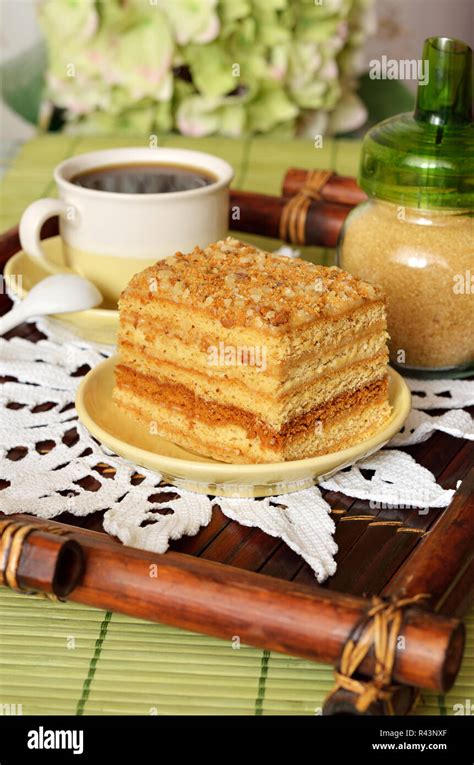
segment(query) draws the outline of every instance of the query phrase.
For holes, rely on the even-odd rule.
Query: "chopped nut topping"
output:
[[[203,250],[197,247],[189,254],[176,253],[133,277],[126,291],[141,291],[148,294],[149,279],[154,278],[157,286],[149,300],[166,299],[204,310],[227,327],[240,325],[247,326],[284,329],[349,311],[367,302],[383,300],[383,294],[380,289],[358,279],[336,267],[319,266],[299,258],[290,258],[261,250],[244,244],[229,236],[226,240],[212,244]]]

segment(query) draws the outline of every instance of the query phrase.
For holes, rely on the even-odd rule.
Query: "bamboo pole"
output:
[[[421,592],[428,593],[424,606],[443,611],[444,605],[461,581],[469,581],[466,577],[472,571],[474,556],[474,468],[471,468],[458,489],[448,510],[442,514],[432,529],[418,544],[413,552],[392,578],[382,592],[384,596],[397,598],[412,597]],[[324,707],[325,714],[356,714],[357,695],[341,688],[327,698]],[[393,694],[392,704],[397,714],[406,714],[412,707],[416,699],[416,689],[400,686]],[[462,599],[465,611],[473,598],[472,586],[468,586],[461,588],[466,595]],[[458,669],[448,663],[445,669],[447,676],[454,679]],[[371,707],[370,714],[384,714],[383,708],[379,704]],[[472,577],[468,584],[472,585]]]
[[[303,206],[292,210],[287,225],[282,226],[286,208],[290,201],[288,198],[235,190],[231,190],[230,195],[229,228],[234,231],[241,231],[284,240],[296,244],[335,247],[344,222],[351,208],[344,205],[307,199],[303,200]]]
[[[365,599],[317,588],[311,588],[186,555],[172,552],[159,555],[119,545],[107,535],[57,523],[81,546],[85,565],[83,577],[70,592],[69,600],[145,619],[169,624],[230,640],[237,635],[244,643],[331,664],[337,663],[343,647],[356,626],[365,615],[369,604]],[[462,658],[463,630],[460,621],[429,613],[418,607],[410,607],[405,613],[400,632],[405,648],[396,652],[393,676],[400,683],[445,691],[451,686]],[[375,663],[373,653],[369,653],[360,668],[364,675],[372,676]],[[40,519],[24,516],[14,516],[18,522],[42,524]]]
[[[84,571],[84,560],[81,546],[77,541],[66,537],[61,524],[56,523],[51,526],[46,523],[29,522],[24,516],[10,516],[0,521],[0,583],[17,590],[27,592],[38,592],[61,598],[66,597],[78,583]]]
[[[452,591],[456,588],[457,582],[463,578],[466,571],[471,570],[474,558],[474,467],[471,467],[458,489],[448,510],[443,513],[430,531],[419,543],[409,558],[394,575],[383,591],[385,595],[408,596],[422,591],[430,593],[430,605],[433,609],[442,611],[444,603]],[[469,593],[471,602],[474,594],[472,586]]]
[[[352,207],[362,202],[367,200],[367,196],[357,184],[356,178],[338,175],[336,172],[328,172],[328,178],[323,184],[320,189],[320,196],[322,200],[339,204],[344,204]],[[282,196],[289,197],[298,194],[302,189],[313,181],[314,185],[314,176],[322,171],[309,170],[300,168],[290,168],[285,174],[282,185]]]

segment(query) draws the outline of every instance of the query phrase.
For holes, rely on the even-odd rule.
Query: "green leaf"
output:
[[[42,95],[44,90],[47,59],[45,45],[41,42],[0,66],[0,76],[2,84],[2,99],[11,109],[28,121],[34,124],[38,123]]]
[[[404,83],[396,80],[381,80],[371,79],[367,73],[361,79],[358,94],[367,107],[369,115],[369,126],[396,114],[414,110],[415,95],[407,87]]]

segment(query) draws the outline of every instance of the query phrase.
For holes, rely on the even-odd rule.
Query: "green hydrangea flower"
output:
[[[258,133],[315,135],[326,131],[352,129],[364,119],[364,110],[355,94],[360,65],[361,45],[374,27],[374,0],[221,0],[109,0],[44,0],[38,12],[48,47],[47,97],[66,112],[66,129],[77,133],[147,133],[177,130],[187,135],[200,136],[218,133],[230,136]]]
[[[204,44],[212,41],[219,35],[220,27],[220,21],[216,9],[219,0],[156,0],[156,5],[163,10],[169,21],[173,35],[178,45],[185,46],[190,43]]]

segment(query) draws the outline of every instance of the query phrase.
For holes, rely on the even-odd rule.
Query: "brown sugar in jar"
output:
[[[472,117],[472,50],[465,42],[448,37],[433,37],[425,40],[422,56],[426,77],[419,79],[415,111],[394,116],[370,128],[364,137],[359,170],[359,184],[369,199],[348,215],[338,245],[339,266],[358,277],[381,286],[386,293],[388,328],[391,338],[391,361],[407,373],[447,376],[468,371],[474,360],[474,123]]]
[[[358,277],[383,287],[386,294],[391,357],[392,362],[407,370],[440,371],[468,368],[474,362],[474,218],[467,213],[443,210],[424,212],[379,200],[371,200],[355,209],[348,218],[339,246],[339,266]]]

